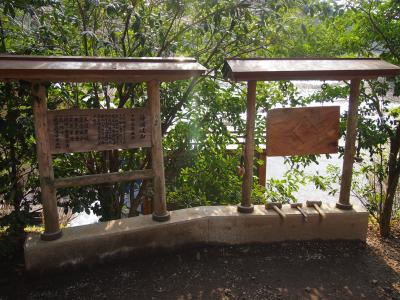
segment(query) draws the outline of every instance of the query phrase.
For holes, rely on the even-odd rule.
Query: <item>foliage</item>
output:
[[[266,189],[267,191],[267,200],[271,202],[278,202],[283,203],[298,202],[293,193],[299,191],[299,184],[301,183],[296,180],[300,179],[296,176],[294,176],[290,173],[286,173],[284,179],[279,179],[271,178],[267,183]],[[302,182],[304,185],[304,178],[302,178]]]
[[[32,110],[30,104],[29,90],[24,85],[7,83],[0,86],[0,107],[2,107],[0,118],[0,126],[1,130],[0,141],[0,147],[1,151],[0,160],[0,209],[5,209],[11,205],[14,209],[8,215],[0,219],[0,226],[12,224],[12,228],[19,231],[23,230],[24,224],[32,222],[31,214],[29,214],[31,207],[37,203],[37,199],[38,193],[37,189],[38,181],[36,175],[36,162],[34,147],[32,116]]]

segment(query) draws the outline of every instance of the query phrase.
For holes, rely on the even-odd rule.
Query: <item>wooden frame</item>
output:
[[[254,114],[256,93],[255,91],[256,81],[297,80],[350,80],[350,92],[345,151],[343,163],[342,179],[339,200],[336,206],[341,209],[353,209],[349,201],[352,175],[357,127],[357,119],[359,88],[361,79],[374,78],[381,76],[393,76],[400,75],[400,67],[394,65],[378,59],[344,59],[340,58],[318,59],[301,58],[295,59],[267,58],[254,58],[246,59],[234,58],[226,60],[223,68],[224,76],[234,81],[244,81],[248,82],[247,109],[247,118],[245,154],[245,171],[243,181],[243,190],[241,204],[238,205],[238,211],[246,213],[252,213],[250,197],[253,178],[254,139]],[[265,175],[261,182],[265,181]]]
[[[4,55],[0,57],[0,80],[6,81],[15,80],[24,80],[32,83],[33,108],[41,193],[44,215],[45,231],[40,237],[44,240],[54,240],[61,237],[58,216],[56,189],[60,188],[153,178],[154,183],[153,216],[154,221],[165,221],[171,218],[166,206],[165,184],[160,113],[160,82],[189,79],[203,74],[206,69],[191,58],[123,58],[22,56]],[[147,82],[149,105],[145,108],[102,110],[75,110],[47,111],[46,82]],[[52,154],[81,151],[137,148],[140,147],[151,147],[152,157],[152,169],[137,170],[120,173],[108,173],[55,179],[52,164]],[[135,116],[143,116],[139,123]],[[105,133],[102,131],[112,129]]]

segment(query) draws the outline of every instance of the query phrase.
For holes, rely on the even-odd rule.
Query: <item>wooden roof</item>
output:
[[[400,67],[389,63],[379,59],[344,59],[340,58],[332,59],[273,59],[230,59],[226,60],[223,70],[225,77],[235,81],[253,81],[296,80],[346,80],[356,78],[374,78],[382,76],[393,76],[400,75]]]
[[[196,76],[202,75],[206,69],[193,58],[181,58],[179,57],[167,58],[154,57],[150,58],[119,58],[97,57],[57,56],[27,56],[5,55],[0,57],[0,80],[18,80],[52,82],[140,82],[152,80],[165,81],[171,81],[187,79]]]

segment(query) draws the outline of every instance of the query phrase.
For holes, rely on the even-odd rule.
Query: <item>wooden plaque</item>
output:
[[[57,110],[47,112],[50,148],[52,154],[63,153],[110,150],[115,149],[124,149],[146,147],[151,147],[151,141],[150,118],[148,108],[125,109],[79,109]]]
[[[331,106],[327,107],[288,108],[273,109],[267,112],[267,135],[266,152],[268,156],[283,156],[300,155],[319,154],[336,153],[338,149],[340,106]]]

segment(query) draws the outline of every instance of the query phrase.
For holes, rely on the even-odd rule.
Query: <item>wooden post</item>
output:
[[[254,207],[251,203],[251,195],[253,179],[253,164],[255,143],[254,142],[255,117],[256,111],[256,81],[248,81],[247,102],[247,109],[246,132],[245,148],[244,159],[244,164],[245,172],[243,177],[242,192],[242,196],[241,203],[238,207],[238,211],[242,213],[251,213],[254,211]]]
[[[38,161],[42,203],[43,207],[44,221],[45,228],[44,232],[41,236],[42,240],[50,241],[60,238],[62,234],[60,229],[59,222],[57,205],[56,192],[54,185],[54,177],[50,147],[48,136],[47,111],[46,90],[44,86],[40,84],[34,84],[32,87],[34,120],[36,140],[37,156]]]
[[[170,214],[167,210],[166,202],[165,181],[163,156],[160,111],[160,89],[158,81],[153,80],[147,83],[147,91],[149,100],[151,127],[151,136],[152,146],[151,151],[153,175],[154,175],[153,182],[154,191],[153,206],[153,220],[162,222],[170,219]]]
[[[350,203],[350,194],[352,178],[353,165],[355,153],[355,145],[357,130],[357,122],[358,104],[358,100],[360,92],[360,79],[352,79],[351,82],[350,89],[349,106],[347,119],[347,123],[346,136],[344,157],[343,164],[341,185],[339,201],[336,205],[337,208],[345,210],[349,210],[352,209],[352,205]]]
[[[266,185],[266,181],[267,161],[267,131],[266,129],[264,138],[265,140],[265,145],[266,147],[260,155],[261,157],[258,158],[261,160],[263,160],[263,165],[259,165],[258,167],[259,185],[263,186],[265,189]],[[265,120],[265,124],[267,124],[267,120],[268,118],[266,115]],[[268,109],[267,109],[264,111],[268,113]]]
[[[266,173],[267,161],[266,150],[262,150],[264,151],[261,153],[259,153],[259,160],[263,160],[263,165],[258,165],[258,169],[259,185],[263,186],[264,188],[266,185]]]
[[[151,199],[146,199],[148,198],[144,199],[143,204],[143,214],[146,215],[151,214],[152,212],[152,204]]]

